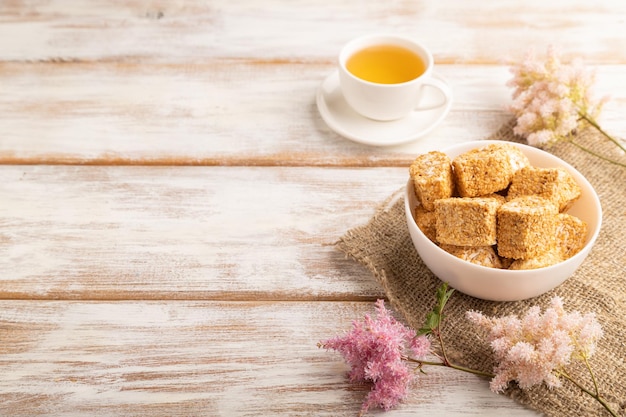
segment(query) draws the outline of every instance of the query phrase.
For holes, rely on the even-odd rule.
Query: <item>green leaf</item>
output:
[[[432,311],[427,314],[426,321],[426,325],[431,329],[436,329],[440,323],[440,316],[437,312],[433,311]]]
[[[448,284],[444,282],[441,286],[437,288],[436,297],[437,302],[431,311],[427,313],[424,324],[418,332],[419,335],[430,334],[435,330],[439,328],[444,317],[443,312],[445,306],[455,290],[453,289],[448,289]]]

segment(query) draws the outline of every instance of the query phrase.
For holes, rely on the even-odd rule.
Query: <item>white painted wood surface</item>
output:
[[[372,310],[372,301],[385,295],[365,269],[337,252],[332,245],[344,232],[367,221],[378,204],[404,184],[409,163],[417,153],[491,134],[510,117],[503,109],[509,100],[507,63],[533,45],[540,52],[550,43],[598,68],[597,95],[612,94],[601,123],[617,136],[626,137],[626,3],[607,0],[467,2],[463,0],[362,2],[354,0],[128,1],[0,1],[0,387],[0,416],[109,416],[356,416],[367,389],[347,383],[339,356],[316,348],[316,343],[349,328],[351,321]],[[451,82],[456,96],[452,110],[442,125],[418,142],[388,149],[357,145],[331,132],[319,116],[313,99],[320,81],[332,71],[339,47],[353,36],[378,31],[406,33],[425,40],[434,52],[438,71]],[[407,401],[386,416],[532,416],[536,413],[490,391],[483,380],[437,368],[419,380]]]

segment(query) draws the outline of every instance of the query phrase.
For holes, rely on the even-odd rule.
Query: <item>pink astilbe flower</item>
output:
[[[351,368],[349,375],[351,382],[372,382],[373,386],[363,404],[361,413],[365,413],[371,406],[377,406],[387,410],[395,406],[400,401],[406,397],[409,384],[413,379],[414,374],[404,360],[409,356],[417,358],[423,358],[430,352],[430,340],[425,336],[417,336],[415,331],[398,322],[385,307],[383,300],[378,300],[375,305],[377,312],[376,320],[366,314],[362,322],[354,321],[352,330],[344,335],[320,342],[318,346],[339,351]]]
[[[572,359],[585,361],[594,354],[597,342],[602,336],[602,329],[592,312],[584,315],[577,312],[565,312],[561,297],[553,297],[549,306],[543,314],[538,306],[531,307],[521,319],[514,315],[497,318],[488,317],[479,312],[471,311],[467,312],[467,319],[489,332],[487,338],[494,353],[496,362],[495,375],[490,384],[491,391],[502,392],[508,385],[509,381],[517,381],[520,388],[524,389],[543,383],[550,388],[560,387],[561,383],[559,376]]]
[[[562,139],[570,137],[586,121],[581,116],[594,120],[598,116],[606,98],[596,101],[592,96],[592,87],[595,81],[595,73],[586,69],[579,58],[568,64],[563,63],[553,48],[548,48],[546,60],[538,59],[531,50],[521,63],[511,67],[512,79],[507,82],[507,86],[513,87],[513,101],[508,109],[517,117],[514,133],[525,137],[530,145],[542,147],[550,145]]]

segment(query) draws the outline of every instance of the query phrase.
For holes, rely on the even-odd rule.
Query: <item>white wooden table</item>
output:
[[[598,95],[613,95],[604,112],[603,127],[620,137],[626,136],[626,2],[567,0],[548,2],[544,0],[485,2],[459,0],[421,1],[294,0],[130,1],[0,1],[0,416],[107,416],[355,416],[368,389],[350,384],[345,377],[346,366],[338,355],[317,348],[316,342],[346,330],[385,294],[364,268],[340,254],[332,244],[349,229],[366,222],[380,203],[405,182],[409,163],[418,153],[490,135],[509,118],[503,107],[510,101],[508,59],[520,59],[530,45],[542,52],[552,43],[568,57],[579,56],[598,68]],[[315,93],[323,78],[333,71],[339,47],[354,36],[375,32],[399,32],[424,40],[433,51],[438,71],[453,85],[455,100],[447,119],[428,136],[407,145],[380,148],[360,145],[338,136],[324,124],[315,105]],[[486,381],[444,369],[432,369],[389,416],[531,416],[535,413],[489,391]]]

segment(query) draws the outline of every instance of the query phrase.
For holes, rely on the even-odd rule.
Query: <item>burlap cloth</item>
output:
[[[595,312],[604,330],[604,336],[600,341],[596,353],[591,359],[591,364],[598,378],[601,393],[619,415],[626,415],[626,169],[594,157],[569,143],[560,143],[548,150],[576,167],[592,183],[600,197],[603,210],[603,222],[601,232],[591,253],[572,277],[551,292],[532,299],[516,302],[491,302],[478,299],[456,292],[448,303],[444,334],[447,349],[459,364],[486,371],[493,371],[493,363],[489,346],[477,337],[477,329],[465,319],[465,311],[477,310],[489,315],[523,314],[530,305],[546,306],[550,298],[555,295],[563,297],[566,311]],[[393,308],[414,328],[420,328],[427,312],[433,307],[436,288],[442,283],[422,262],[411,241],[406,224],[402,194],[400,189],[380,206],[375,215],[366,225],[348,231],[336,244],[339,249],[367,267],[382,286]],[[597,402],[564,380],[561,388],[550,390],[543,386],[521,391],[513,382],[505,394],[523,404],[548,416],[603,416],[610,415]],[[615,158],[625,160],[616,146],[594,132],[586,130],[576,140]],[[508,123],[488,139],[520,141],[512,132],[512,123]],[[570,369],[573,376],[592,389],[592,384],[587,371],[576,363]]]

